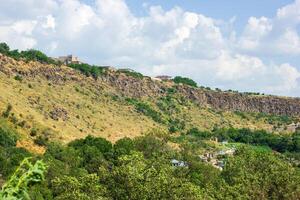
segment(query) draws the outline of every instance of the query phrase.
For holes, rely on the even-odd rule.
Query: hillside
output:
[[[46,138],[68,142],[77,138],[81,138],[89,134],[106,138],[111,141],[115,141],[125,136],[134,137],[153,129],[159,129],[172,133],[180,133],[196,127],[202,130],[211,130],[215,128],[228,127],[258,129],[263,129],[275,132],[287,132],[294,131],[299,120],[300,110],[300,99],[293,98],[226,92],[197,88],[183,84],[177,84],[172,81],[161,81],[142,76],[138,73],[104,68],[99,76],[95,77],[89,76],[67,66],[41,63],[36,61],[27,61],[20,59],[16,60],[4,55],[0,55],[0,110],[5,111],[8,105],[12,106],[10,121],[20,125],[22,130],[25,141],[30,141],[39,136]]]
[[[195,200],[210,199],[285,199],[292,200],[300,198],[300,160],[299,99],[266,95],[255,93],[241,93],[234,91],[223,91],[200,87],[190,78],[178,77],[164,81],[148,77],[128,69],[119,70],[109,67],[93,66],[86,64],[70,64],[66,66],[35,50],[30,50],[21,52],[4,50],[4,55],[0,55],[0,185],[0,199],[17,199],[67,200],[121,199],[128,200],[153,199]]]

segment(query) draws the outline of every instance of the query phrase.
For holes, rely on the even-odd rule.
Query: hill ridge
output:
[[[85,76],[77,71],[66,66],[57,66],[31,61],[27,63],[23,61],[17,61],[1,54],[0,59],[0,71],[9,76],[15,76],[19,75],[28,78],[33,78],[37,76],[42,76],[48,80],[56,84],[64,84],[65,81],[73,81],[83,83],[82,80],[87,81],[96,88],[106,85],[110,86],[123,95],[136,98],[166,96],[169,88],[173,88],[182,95],[203,107],[210,107],[214,109],[222,110],[246,112],[262,112],[268,114],[294,116],[300,116],[300,99],[298,98],[273,96],[269,95],[264,96],[260,95],[247,95],[242,93],[224,92],[203,89],[181,84],[176,84],[170,81],[168,82],[153,80],[149,77],[134,77],[120,72],[107,69],[105,74],[100,76],[97,80]]]

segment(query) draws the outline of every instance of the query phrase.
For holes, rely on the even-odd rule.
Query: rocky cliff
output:
[[[169,82],[162,82],[153,80],[150,78],[145,78],[142,80],[120,75],[111,74],[102,78],[102,81],[104,81],[116,88],[122,93],[127,96],[138,97],[167,95],[167,88],[174,87],[180,93],[187,98],[194,101],[200,106],[213,108],[219,110],[239,111],[246,112],[260,112],[277,115],[300,116],[300,99],[298,98],[282,97],[266,95],[247,95],[242,93],[222,92],[190,87],[185,85],[179,85]]]

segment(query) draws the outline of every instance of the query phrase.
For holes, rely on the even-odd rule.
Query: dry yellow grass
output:
[[[33,144],[32,141],[36,136],[30,135],[32,129],[37,130],[37,135],[47,134],[50,139],[66,143],[75,139],[91,135],[102,137],[114,142],[123,137],[129,137],[133,138],[153,129],[167,131],[168,127],[153,121],[151,118],[137,112],[134,107],[127,104],[123,101],[113,100],[113,96],[118,93],[114,88],[104,84],[99,81],[99,87],[95,88],[95,80],[81,76],[77,77],[77,81],[69,80],[62,83],[64,84],[55,84],[49,81],[45,77],[39,76],[32,78],[25,78],[21,81],[15,80],[13,76],[8,76],[0,71],[0,111],[4,111],[9,103],[13,106],[13,112],[18,121],[26,121],[24,128],[18,128],[22,136],[18,145],[26,148],[32,151],[43,153],[43,149]],[[272,130],[273,126],[267,123],[262,119],[255,119],[255,117],[249,115],[247,119],[231,112],[217,112],[207,108],[201,108],[190,101],[188,106],[184,106],[180,105],[180,112],[174,114],[175,117],[186,122],[186,126],[185,130],[195,127],[205,130],[212,130],[215,126],[222,127],[230,127]],[[50,117],[50,112],[56,109],[63,110],[66,115],[64,120],[60,115],[56,121]],[[23,63],[19,63],[19,67],[25,72],[31,69],[31,65],[37,68],[37,63],[30,64]],[[149,102],[157,111],[159,110],[154,103],[155,99],[143,99]],[[72,72],[72,69],[63,66],[64,70]],[[14,63],[10,63],[12,68]]]
[[[49,127],[53,133],[51,136],[53,139],[57,139],[63,142],[68,142],[77,138],[82,138],[89,134],[106,138],[112,141],[115,141],[125,136],[134,137],[148,130],[157,127],[161,126],[148,118],[134,111],[132,107],[114,102],[109,96],[105,96],[105,91],[100,95],[95,95],[87,88],[83,88],[84,92],[79,92],[75,90],[76,84],[71,82],[65,85],[48,85],[47,81],[40,79],[28,81],[24,80],[22,82],[14,80],[13,78],[8,79],[7,77],[0,73],[0,110],[4,110],[9,102],[13,107],[13,113],[21,119],[26,121],[31,128],[36,127],[41,130]],[[57,121],[52,119],[48,116],[50,111],[55,107],[64,108],[68,114],[68,119],[64,122],[61,118]],[[27,87],[29,83],[31,86]]]

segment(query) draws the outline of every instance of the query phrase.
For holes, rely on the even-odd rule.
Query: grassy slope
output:
[[[84,79],[80,81],[67,81],[64,85],[52,84],[44,78],[38,77],[31,79],[25,79],[19,81],[0,73],[0,111],[4,111],[8,104],[12,104],[13,108],[12,112],[17,120],[16,124],[22,121],[26,121],[26,125],[21,128],[19,127],[22,137],[20,144],[34,151],[41,151],[32,145],[32,136],[29,135],[33,128],[37,130],[37,135],[46,135],[51,139],[59,140],[65,143],[74,139],[84,137],[89,134],[104,137],[112,141],[115,141],[125,136],[134,137],[155,128],[166,131],[169,129],[168,125],[155,122],[151,118],[136,111],[134,106],[125,101],[124,97],[114,98],[118,94],[115,89],[105,85],[101,91],[95,89],[93,85],[89,82],[93,79]],[[155,110],[161,114],[163,118],[176,118],[185,121],[186,126],[182,131],[184,132],[190,128],[195,127],[205,130],[209,130],[216,126],[221,127],[227,127],[232,126],[237,128],[248,127],[246,128],[272,130],[273,125],[267,123],[263,117],[258,119],[253,115],[249,114],[239,115],[232,112],[217,112],[211,109],[198,107],[195,103],[188,101],[182,104],[179,100],[180,96],[173,94],[175,109],[170,113],[161,110],[157,104],[161,100],[152,98],[142,100],[147,103]],[[64,122],[61,118],[57,121],[50,118],[48,113],[55,107],[64,108],[68,114],[68,119]]]

